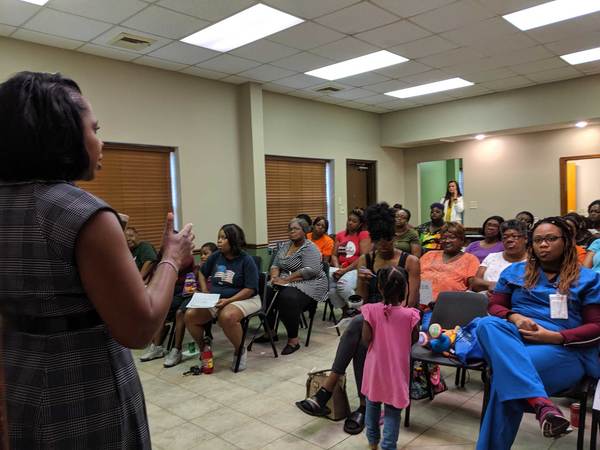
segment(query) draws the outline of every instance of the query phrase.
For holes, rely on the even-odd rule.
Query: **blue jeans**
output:
[[[379,443],[382,450],[396,450],[400,424],[401,410],[384,403],[384,417],[383,440],[381,440],[380,428],[381,402],[371,402],[367,397],[366,402],[366,411],[365,422],[367,439],[370,445],[374,445]]]

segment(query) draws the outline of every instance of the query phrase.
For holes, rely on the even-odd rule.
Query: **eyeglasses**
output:
[[[524,236],[523,234],[505,234],[502,236],[502,240],[504,241],[513,240],[517,240],[525,237]]]
[[[540,245],[544,242],[551,244],[559,240],[560,239],[564,238],[564,236],[558,236],[548,235],[550,236],[540,237],[542,236],[534,237],[532,240],[533,244],[536,245]]]

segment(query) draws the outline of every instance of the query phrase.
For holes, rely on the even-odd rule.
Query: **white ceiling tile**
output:
[[[401,17],[409,17],[435,9],[451,3],[456,0],[372,0],[373,3]]]
[[[356,3],[361,0],[263,0],[263,2],[273,7],[296,16],[307,19],[312,19],[341,9]]]
[[[409,61],[378,70],[377,73],[387,76],[391,78],[400,79],[412,75],[429,71],[431,70],[431,67],[415,61]]]
[[[522,76],[514,76],[508,78],[492,81],[482,83],[482,86],[495,91],[499,91],[519,88],[527,86],[534,84],[532,81]]]
[[[600,62],[597,61],[578,65],[576,69],[588,75],[593,74],[600,73]]]
[[[466,26],[442,33],[440,37],[464,46],[472,46],[481,40],[492,41],[500,37],[515,33],[515,27],[505,20],[499,17],[495,17],[470,24]]]
[[[550,58],[555,55],[540,45],[535,47],[527,48],[521,50],[508,52],[492,56],[488,59],[493,63],[502,66],[510,66],[533,61]]]
[[[187,74],[209,79],[221,79],[225,78],[229,76],[229,74],[209,70],[198,67],[189,67],[181,71]]]
[[[352,86],[357,87],[362,87],[367,85],[371,85],[384,82],[390,80],[390,78],[374,72],[365,73],[344,78],[341,81]]]
[[[288,93],[294,91],[294,88],[292,88],[288,86],[281,85],[277,83],[266,83],[263,85],[263,89],[271,92],[280,93]]]
[[[530,30],[525,33],[540,43],[548,43],[576,37],[584,34],[590,32],[598,31],[600,20],[600,12],[582,16]]]
[[[110,24],[65,13],[48,9],[44,9],[35,16],[24,25],[24,28],[70,39],[85,41],[92,39],[112,27]]]
[[[322,45],[341,39],[344,35],[317,24],[310,22],[306,22],[269,36],[269,40],[273,41],[295,48],[302,50],[309,50]]]
[[[540,83],[554,81],[558,80],[579,77],[583,75],[575,69],[571,67],[563,67],[539,72],[535,73],[528,74],[526,77]]]
[[[401,80],[412,86],[424,84],[443,80],[448,78],[448,74],[441,70],[430,70],[430,71],[417,74],[405,77]]]
[[[0,24],[0,35],[4,36],[8,36],[9,35],[16,30],[16,27]]]
[[[259,66],[260,63],[235,56],[227,54],[218,56],[210,60],[202,62],[197,66],[207,69],[224,73],[235,74]]]
[[[476,61],[482,58],[481,54],[475,50],[467,47],[460,48],[418,59],[418,61],[429,66],[437,68],[441,68],[455,65],[468,62]]]
[[[545,45],[546,48],[558,55],[562,55],[596,47],[600,45],[600,31],[594,31],[588,32],[579,36],[571,38],[559,40]]]
[[[79,48],[78,51],[85,53],[91,54],[97,56],[125,61],[130,61],[140,56],[139,54],[122,50],[100,46],[101,45],[91,44],[88,43]]]
[[[444,71],[448,73],[449,77],[460,77],[469,81],[476,83],[501,79],[511,77],[516,75],[514,72],[506,68],[499,68],[495,69],[486,71],[471,72],[458,70],[451,70],[444,69]]]
[[[500,68],[506,65],[500,62],[496,61],[489,57],[485,57],[468,62],[464,62],[443,68],[445,72],[457,72],[476,73]]]
[[[289,95],[292,95],[296,97],[311,99],[314,99],[318,97],[324,96],[324,94],[317,92],[316,92],[309,90],[297,90],[289,93]],[[278,82],[280,81],[279,79]]]
[[[147,38],[153,40],[152,44],[149,46],[140,50],[127,50],[139,54],[143,54],[151,52],[171,42],[171,40],[148,33],[118,26],[112,28],[95,39],[91,42],[102,46],[112,47],[109,43],[120,34],[123,33],[131,34],[143,38]],[[117,46],[115,49],[119,49]]]
[[[371,30],[356,35],[357,38],[378,46],[382,48],[389,48],[404,43],[423,38],[430,35],[431,33],[405,20]]]
[[[444,39],[436,35],[399,45],[390,49],[390,51],[410,59],[420,58],[432,55],[457,48],[459,45]]]
[[[267,82],[289,77],[295,74],[295,72],[270,65],[266,64],[240,73],[240,76],[260,81]]]
[[[331,96],[342,99],[353,100],[364,97],[368,97],[373,96],[372,92],[364,89],[358,88],[353,88],[351,89],[343,90],[339,92],[332,93]]]
[[[457,98],[462,98],[483,95],[491,93],[491,90],[483,86],[477,84],[474,85],[448,91],[448,95]]]
[[[384,107],[390,110],[401,110],[405,109],[412,108],[419,106],[416,102],[408,101],[410,100],[401,99],[399,100],[397,99],[390,102],[382,104],[382,107]],[[388,95],[389,99],[394,99],[394,97],[389,96]]]
[[[157,6],[150,6],[123,23],[123,25],[131,28],[156,34],[165,37],[173,39],[180,39],[198,31],[207,26],[209,22],[185,15]]]
[[[490,39],[483,38],[477,42],[473,42],[472,47],[474,49],[485,56],[492,56],[496,54],[503,53],[510,51],[517,50],[538,45],[536,41],[524,34],[526,33],[518,32],[512,34]]]
[[[455,98],[451,96],[446,93],[435,93],[433,94],[425,95],[413,98],[420,104],[425,105],[446,102],[455,100]]]
[[[218,55],[219,53],[211,50],[195,46],[181,42],[175,41],[149,54],[151,56],[157,57],[166,60],[188,65],[193,65],[209,59]]]
[[[245,9],[258,2],[247,0],[161,0],[156,4],[166,8],[213,22],[221,20]]]
[[[79,0],[75,1],[71,0],[53,0],[49,5],[51,8],[89,18],[103,21],[115,24],[119,23],[148,6],[146,3],[138,0]]]
[[[380,50],[379,48],[352,37],[347,37],[331,43],[312,49],[311,52],[336,61],[342,61],[365,55]]]
[[[461,0],[459,1],[442,7],[413,17],[411,21],[435,33],[439,33],[455,29],[465,25],[486,19],[493,16],[494,14],[480,5],[473,0]]]
[[[249,79],[235,75],[231,75],[231,76],[225,78],[220,81],[222,81],[233,84],[241,84],[253,81]]]
[[[307,52],[303,52],[272,62],[272,65],[299,72],[305,72],[333,64],[335,61]]]
[[[40,7],[32,4],[17,0],[0,0],[0,22],[7,25],[19,26],[32,17],[37,12],[41,9]]]
[[[344,33],[349,34],[353,34],[357,33],[378,27],[397,21],[398,17],[383,10],[369,3],[362,2],[355,5],[327,15],[319,18],[317,22]]]
[[[346,100],[342,98],[333,97],[328,95],[324,95],[326,96],[322,96],[315,98],[316,101],[338,105],[345,102]]]
[[[398,80],[392,80],[384,82],[374,84],[372,85],[364,86],[364,88],[371,91],[380,93],[384,93],[393,91],[405,88],[410,87],[410,85],[402,81]]]
[[[18,29],[15,33],[12,34],[12,38],[23,40],[40,44],[55,47],[72,50],[77,48],[84,44],[84,42],[76,40],[68,39],[24,29]]]
[[[484,6],[492,11],[502,15],[518,11],[524,9],[539,5],[540,4],[545,3],[549,0],[500,0],[502,1],[494,0],[479,0]]]
[[[228,52],[234,55],[261,62],[268,63],[300,52],[296,49],[274,42],[264,39],[260,40]]]
[[[137,64],[140,64],[154,67],[167,70],[175,71],[179,71],[187,66],[186,65],[172,62],[144,55],[133,61]]]
[[[389,102],[391,97],[381,94],[377,95],[376,95],[368,97],[360,98],[360,102],[361,102],[368,105],[378,105]]]
[[[569,65],[567,63],[558,57],[551,58],[535,61],[523,64],[515,65],[510,67],[511,70],[518,74],[523,75],[561,67],[566,67]]]
[[[380,114],[389,112],[389,109],[379,106],[368,106],[360,109],[363,111],[370,112]]]
[[[311,86],[315,86],[322,83],[323,81],[322,79],[303,74],[298,74],[290,77],[285,78],[277,80],[278,84],[290,87],[296,89],[303,89]]]

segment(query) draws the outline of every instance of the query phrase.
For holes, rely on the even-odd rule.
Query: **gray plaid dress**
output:
[[[12,450],[55,449],[145,449],[151,447],[143,393],[130,351],[119,344],[111,336],[105,324],[69,332],[42,335],[19,332],[3,326],[2,337],[2,362],[5,374],[9,445]],[[8,317],[22,315],[42,317],[71,315],[91,311],[93,307],[82,286],[75,261],[75,243],[81,227],[99,210],[111,210],[104,202],[73,185],[62,182],[35,182],[31,183],[0,183],[0,312]]]

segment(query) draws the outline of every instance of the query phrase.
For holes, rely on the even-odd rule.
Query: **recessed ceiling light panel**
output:
[[[308,75],[329,80],[334,80],[351,76],[366,72],[373,71],[382,68],[408,61],[408,59],[385,50],[376,52],[327,66],[304,73]]]
[[[554,0],[540,5],[525,9],[503,16],[503,18],[511,23],[518,28],[524,31],[592,13],[600,10],[600,2],[593,0]]]
[[[562,58],[562,59],[572,65],[580,64],[598,60],[600,60],[600,47],[590,49],[559,56]]]
[[[42,6],[46,4],[49,0],[21,0],[21,1],[37,5]]]
[[[183,42],[221,52],[226,52],[242,46],[283,30],[304,22],[304,20],[260,3],[186,37],[180,40]]]
[[[435,82],[389,92],[385,93],[385,95],[401,98],[408,98],[455,89],[472,85],[475,83],[459,78],[454,78],[450,79]]]
[[[585,128],[588,124],[588,122],[586,121],[580,121],[576,123],[575,126],[579,128]]]

